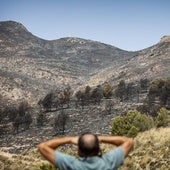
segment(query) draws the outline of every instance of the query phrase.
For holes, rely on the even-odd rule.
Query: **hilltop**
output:
[[[74,87],[77,87],[87,81],[99,72],[107,67],[111,66],[114,63],[121,65],[128,59],[133,57],[134,53],[121,50],[115,47],[94,41],[77,38],[64,38],[57,40],[49,41],[41,39],[33,35],[22,25],[12,21],[7,22],[0,22],[0,60],[1,76],[0,74],[1,82],[1,91],[0,89],[2,95],[15,100],[23,97],[27,98],[29,101],[47,92],[48,90],[58,86],[62,86],[68,84]]]

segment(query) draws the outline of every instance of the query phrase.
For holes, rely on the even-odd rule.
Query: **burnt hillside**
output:
[[[0,22],[0,92],[3,97],[15,101],[24,98],[30,102],[35,103],[50,90],[59,87],[70,84],[75,91],[83,86],[89,85],[92,86],[106,82],[110,82],[117,85],[119,81],[123,79],[129,82],[139,80],[142,78],[147,78],[151,80],[157,77],[166,77],[169,75],[170,51],[170,40],[166,37],[162,38],[158,44],[143,50],[135,52],[130,52],[122,50],[113,46],[94,41],[71,37],[50,41],[44,40],[33,35],[21,24],[13,21],[9,21],[5,22]]]

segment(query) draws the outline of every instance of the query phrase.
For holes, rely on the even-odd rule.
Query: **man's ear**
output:
[[[100,147],[99,146],[98,156],[102,156],[102,151]]]
[[[77,147],[78,155],[81,156],[81,152],[79,148],[80,147]]]

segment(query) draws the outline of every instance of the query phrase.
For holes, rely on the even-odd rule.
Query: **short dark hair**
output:
[[[83,157],[92,156],[97,156],[100,150],[99,143],[99,141],[97,135],[90,133],[85,133],[81,135],[78,140],[79,154],[79,156]],[[88,142],[84,139],[85,135],[92,135],[92,139],[90,143]],[[94,140],[93,138],[94,136]]]

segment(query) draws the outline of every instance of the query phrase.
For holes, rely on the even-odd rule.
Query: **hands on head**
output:
[[[52,163],[54,164],[54,153],[56,149],[60,146],[65,144],[69,144],[78,145],[78,148],[78,149],[82,147],[80,146],[81,142],[79,142],[79,136],[74,136],[76,137],[65,137],[57,138],[44,142],[40,143],[38,146],[38,148],[41,154],[48,160]],[[124,156],[126,157],[132,148],[134,144],[134,143],[133,139],[125,137],[117,136],[97,136],[98,140],[97,142],[100,143],[105,143],[112,144],[117,146],[121,146],[123,148]],[[89,142],[90,141],[89,137],[90,136],[85,136],[83,139],[85,143]],[[88,134],[86,135],[91,135],[94,136],[93,134]],[[87,134],[83,134],[85,135]],[[88,139],[89,141],[87,141]]]

